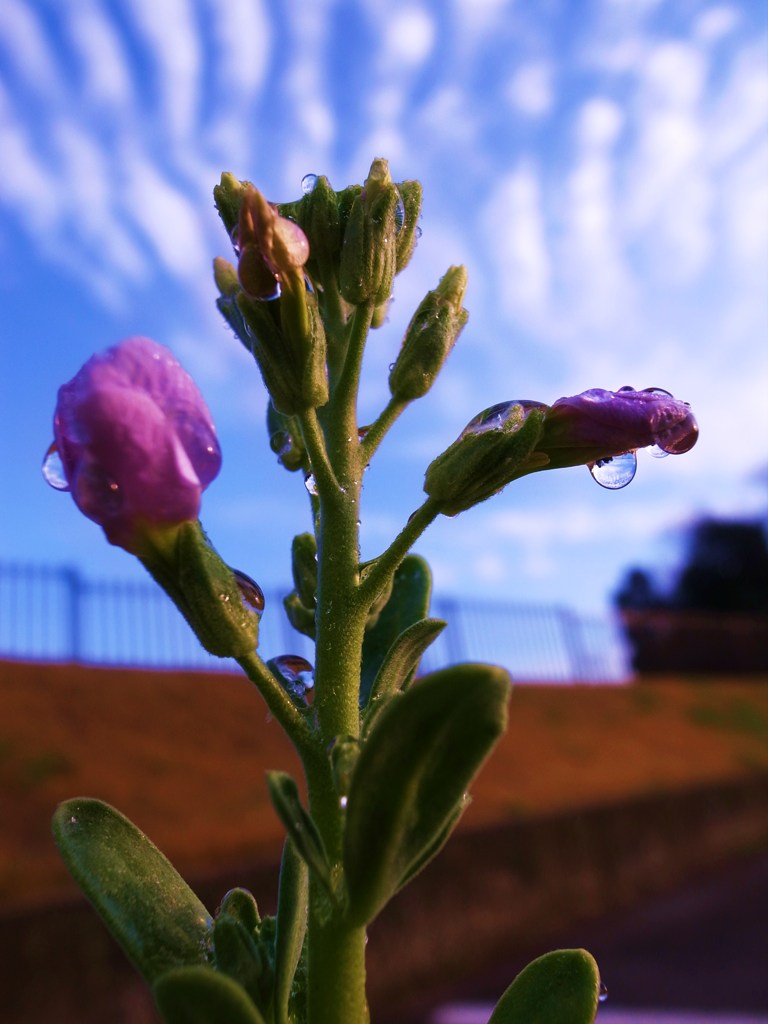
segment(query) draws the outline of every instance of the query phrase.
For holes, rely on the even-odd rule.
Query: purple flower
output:
[[[54,421],[55,440],[66,481],[81,512],[102,526],[109,541],[136,554],[144,554],[154,532],[198,518],[202,492],[220,471],[221,453],[210,413],[196,385],[168,349],[145,337],[132,337],[91,358],[70,381],[59,389]]]
[[[666,454],[681,454],[691,450],[698,438],[698,425],[689,405],[660,388],[650,388],[640,391],[625,387],[616,392],[595,388],[578,395],[558,399],[545,414],[542,434],[535,451],[545,453],[549,458],[548,468],[587,464],[645,447],[656,446]]]

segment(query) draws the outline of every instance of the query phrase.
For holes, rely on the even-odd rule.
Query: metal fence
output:
[[[74,568],[0,563],[0,657],[158,668],[232,669],[232,662],[215,658],[202,650],[182,617],[166,595],[152,581],[90,581]],[[435,599],[430,614],[448,621],[448,627],[424,656],[423,669],[431,670],[461,661],[487,661],[505,665],[520,680],[620,682],[630,677],[627,651],[619,625],[611,616],[587,618],[564,608],[471,600]],[[266,658],[285,653],[301,654],[311,660],[311,642],[291,628],[282,611],[282,592],[268,592],[260,632],[260,650]]]

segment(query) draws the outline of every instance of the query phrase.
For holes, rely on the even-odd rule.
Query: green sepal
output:
[[[302,604],[314,613],[317,587],[317,573],[318,569],[317,554],[317,544],[314,534],[308,532],[293,537],[291,552],[292,573],[295,590]]]
[[[348,912],[351,923],[363,925],[372,920],[417,866],[423,867],[425,854],[446,838],[446,828],[455,817],[468,787],[506,727],[510,680],[505,670],[491,665],[459,665],[428,675],[391,700],[376,717],[354,772],[347,805],[343,860],[348,889]]]
[[[216,257],[213,262],[214,270],[214,279],[220,294],[216,301],[217,308],[248,352],[252,352],[252,337],[247,327],[241,311],[237,303],[237,297],[241,290],[237,270],[231,263],[220,257]]]
[[[584,1024],[593,1024],[599,1004],[600,979],[598,967],[593,957],[584,949],[567,949],[550,952],[533,961],[521,971],[500,999],[488,1024]]]
[[[548,462],[547,457],[534,452],[542,432],[544,414],[541,409],[525,409],[521,403],[501,426],[476,432],[467,427],[453,444],[430,464],[425,474],[424,491],[439,504],[441,513],[448,516],[454,516],[498,493],[512,480]]]
[[[206,966],[176,968],[167,972],[158,979],[154,987],[155,1000],[166,1024],[265,1024],[264,1018],[253,1004],[245,990],[234,980]]]
[[[390,651],[400,635],[415,623],[426,618],[428,614],[432,583],[429,564],[418,555],[407,555],[394,574],[391,592],[385,605],[381,609],[375,622],[367,628],[363,644],[360,701],[362,707],[368,702],[374,681]]]
[[[296,783],[288,773],[276,771],[267,772],[267,782],[269,794],[275,809],[297,851],[310,869],[331,894],[332,888],[330,866],[322,838],[311,816],[301,803]]]
[[[418,221],[421,210],[423,190],[420,182],[416,180],[407,180],[397,183],[397,188],[403,204],[403,221],[397,233],[396,240],[396,273],[399,274],[409,263],[418,239]]]
[[[342,233],[338,198],[326,176],[318,176],[313,188],[302,200],[292,205],[293,209],[284,213],[288,208],[279,207],[281,214],[295,219],[309,240],[310,255],[305,268],[311,280],[318,282],[325,288],[338,287],[339,265],[342,241]]]
[[[289,1024],[289,1007],[297,969],[301,958],[307,921],[309,890],[307,865],[289,838],[284,845],[279,880],[275,943],[275,972],[273,1006],[274,1024]]]
[[[371,711],[378,708],[382,701],[399,690],[407,688],[415,673],[422,655],[440,634],[447,624],[444,620],[432,619],[423,619],[414,623],[397,638],[388,652],[380,668],[372,685],[367,707]]]
[[[219,657],[241,657],[252,653],[258,646],[259,616],[245,605],[235,575],[211,545],[199,521],[182,523],[172,531],[153,537],[153,543],[143,551],[140,560],[146,569],[174,602],[191,627],[203,647],[210,653]]]
[[[263,955],[258,943],[256,934],[245,926],[237,917],[224,913],[216,918],[213,929],[213,946],[216,969],[239,983],[243,987],[255,1004],[263,1010],[269,1005],[272,986],[272,977],[267,958]]]
[[[166,858],[135,825],[119,812],[102,801],[89,798],[77,798],[61,803],[54,814],[52,828],[55,842],[68,869],[127,955],[147,981],[151,983],[172,967],[205,963],[209,956],[211,919],[207,910]]]
[[[340,261],[339,284],[342,297],[353,305],[370,301],[374,306],[385,302],[390,296],[396,270],[396,211],[401,198],[392,180],[386,159],[375,159],[372,164],[363,189],[353,200],[345,227]]]
[[[253,895],[249,890],[240,887],[236,887],[226,892],[216,913],[217,918],[226,915],[236,919],[252,934],[256,934],[261,922],[261,919],[256,901]]]
[[[404,403],[424,396],[428,392],[447,359],[468,319],[468,313],[462,304],[467,282],[466,268],[453,266],[447,271],[436,288],[427,293],[414,314],[407,328],[400,352],[390,372],[389,385],[392,396]]]
[[[302,410],[303,406],[298,368],[289,357],[288,349],[285,343],[280,315],[279,299],[264,301],[252,299],[241,290],[236,297],[237,306],[249,331],[251,351],[258,365],[266,388],[276,408],[285,415],[291,415]]]
[[[282,600],[288,620],[294,629],[314,640],[316,630],[314,609],[307,608],[301,601],[298,595],[294,590]]]
[[[214,202],[228,235],[231,237],[234,228],[238,225],[239,213],[245,191],[252,184],[247,181],[241,181],[229,172],[223,172],[219,184],[215,186],[213,190]]]
[[[270,399],[267,409],[267,429],[270,446],[278,457],[278,461],[290,472],[302,469],[309,472],[309,462],[303,440],[300,423],[296,417],[284,415],[278,411]]]

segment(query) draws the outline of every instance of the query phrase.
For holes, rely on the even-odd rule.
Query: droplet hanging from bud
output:
[[[313,666],[303,657],[296,655],[282,655],[270,660],[267,664],[277,675],[287,693],[296,701],[305,706],[311,700],[314,683],[314,674]]]
[[[50,445],[45,454],[42,465],[42,473],[47,483],[53,488],[60,491],[69,491],[70,489],[64,470],[63,463],[55,440]]]
[[[588,468],[593,478],[601,486],[608,489],[620,489],[628,485],[635,476],[637,465],[637,459],[634,450],[614,456],[600,459],[593,463],[589,463]]]
[[[313,173],[307,173],[301,180],[301,190],[304,195],[307,195],[314,191],[318,181],[318,175]]]

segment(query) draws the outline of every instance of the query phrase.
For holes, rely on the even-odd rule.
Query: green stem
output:
[[[300,415],[303,439],[308,454],[318,490],[329,492],[339,490],[339,485],[332,465],[329,460],[324,437],[315,409],[310,409]]]
[[[411,515],[405,527],[385,551],[362,568],[360,590],[360,596],[366,604],[366,609],[375,600],[415,542],[440,513],[440,504],[430,497]]]
[[[236,659],[249,679],[255,684],[261,693],[271,713],[284,730],[305,762],[313,757],[317,742],[310,726],[268,667],[255,652]]]
[[[379,416],[369,428],[361,442],[361,456],[363,464],[368,465],[384,437],[388,431],[408,404],[393,397]]]

